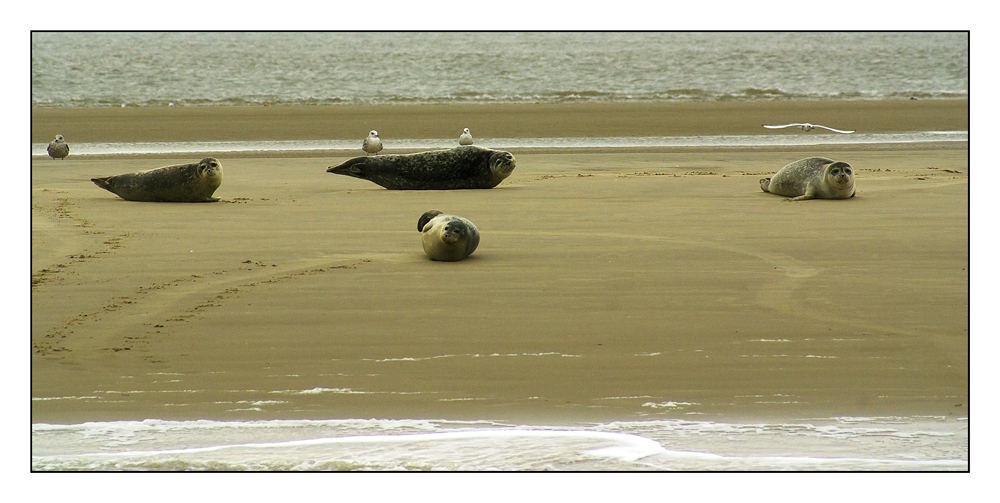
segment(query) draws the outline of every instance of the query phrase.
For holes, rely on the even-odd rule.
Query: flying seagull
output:
[[[763,125],[764,128],[774,129],[797,126],[804,131],[809,131],[814,128],[821,128],[829,130],[834,132],[847,134],[855,132],[855,130],[848,131],[840,130],[820,125],[816,125],[808,123],[791,123],[793,124],[777,125]]]

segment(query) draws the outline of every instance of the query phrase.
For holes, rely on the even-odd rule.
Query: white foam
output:
[[[278,393],[309,394],[331,393],[340,394],[365,394],[366,392],[362,391],[358,391],[348,388],[330,388],[316,387],[311,389],[296,391],[292,390],[278,391]]]
[[[499,149],[611,148],[697,147],[701,146],[724,147],[775,146],[847,144],[879,144],[968,141],[968,131],[933,131],[903,133],[865,134],[749,135],[645,137],[543,138],[484,138],[476,141],[485,147]],[[360,151],[357,140],[295,140],[291,141],[218,142],[194,142],[72,143],[73,156],[110,155],[189,154],[202,154],[242,152]],[[452,148],[455,140],[449,139],[397,139],[392,142],[392,148],[406,150],[422,150],[434,148]],[[46,158],[47,143],[32,143],[31,155],[36,158]]]
[[[966,470],[968,466],[968,430],[965,421],[925,418],[900,422],[897,418],[829,418],[799,423],[740,424],[682,420],[625,421],[554,427],[512,425],[496,421],[382,420],[168,421],[154,420],[66,425],[35,424],[32,428],[32,467],[36,470],[167,470],[395,470],[399,469],[470,470]],[[683,406],[686,402],[661,402],[659,406]]]
[[[683,408],[683,406],[693,405],[697,405],[697,403],[685,402],[666,401],[657,403],[655,402],[646,402],[642,404],[643,407],[660,408]]]

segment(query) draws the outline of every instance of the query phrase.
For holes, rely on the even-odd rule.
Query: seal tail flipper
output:
[[[762,178],[761,180],[760,178],[760,183],[761,189],[765,192],[769,192],[769,186],[771,178]]]
[[[95,183],[99,187],[109,191],[113,192],[110,181],[111,177],[105,177],[103,178],[92,178],[91,181]]]
[[[431,220],[435,217],[439,215],[443,214],[443,212],[436,210],[430,210],[420,216],[417,227],[418,231],[423,232],[424,226]]]

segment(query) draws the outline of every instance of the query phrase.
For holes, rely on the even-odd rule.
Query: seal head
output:
[[[92,181],[98,186],[113,193],[126,200],[152,202],[214,202],[220,199],[211,195],[221,186],[223,175],[221,163],[217,159],[209,157],[195,163],[162,167],[150,170],[101,178],[93,178]]]
[[[814,199],[847,199],[855,196],[856,192],[853,167],[849,163],[818,157],[799,160],[789,164],[779,170],[773,177],[761,179],[760,184],[762,191],[789,197],[791,201]]]
[[[431,260],[440,261],[458,261],[464,259],[477,249],[480,239],[478,229],[471,221],[459,216],[445,214],[438,210],[429,210],[419,217],[417,229],[422,233],[422,244],[425,252]]]
[[[337,166],[328,167],[327,172],[367,180],[391,190],[426,190],[481,189],[493,188],[510,175],[516,166],[514,156],[508,152],[469,145],[446,150],[429,151],[420,153],[353,158]]]

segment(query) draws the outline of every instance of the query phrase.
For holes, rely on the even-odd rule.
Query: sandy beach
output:
[[[969,169],[967,142],[851,146],[513,151],[518,166],[509,178],[493,190],[389,191],[368,182],[325,173],[326,168],[359,154],[361,137],[377,128],[391,153],[391,138],[456,138],[464,126],[480,137],[773,134],[760,124],[807,121],[861,132],[968,130],[968,101],[750,102],[629,104],[32,109],[32,142],[48,142],[56,133],[72,142],[358,139],[359,153],[223,157],[224,181],[212,204],[129,203],[91,184],[90,178],[196,161],[195,157],[73,157],[31,162],[31,421],[48,423],[160,418],[159,419],[454,418],[542,423],[615,419],[694,418],[701,420],[895,415],[968,416]],[[857,170],[857,198],[841,201],[786,202],[761,191],[757,180],[802,157],[823,156],[851,163]],[[419,246],[418,217],[430,208],[466,216],[480,228],[483,242],[468,261],[430,262]]]

